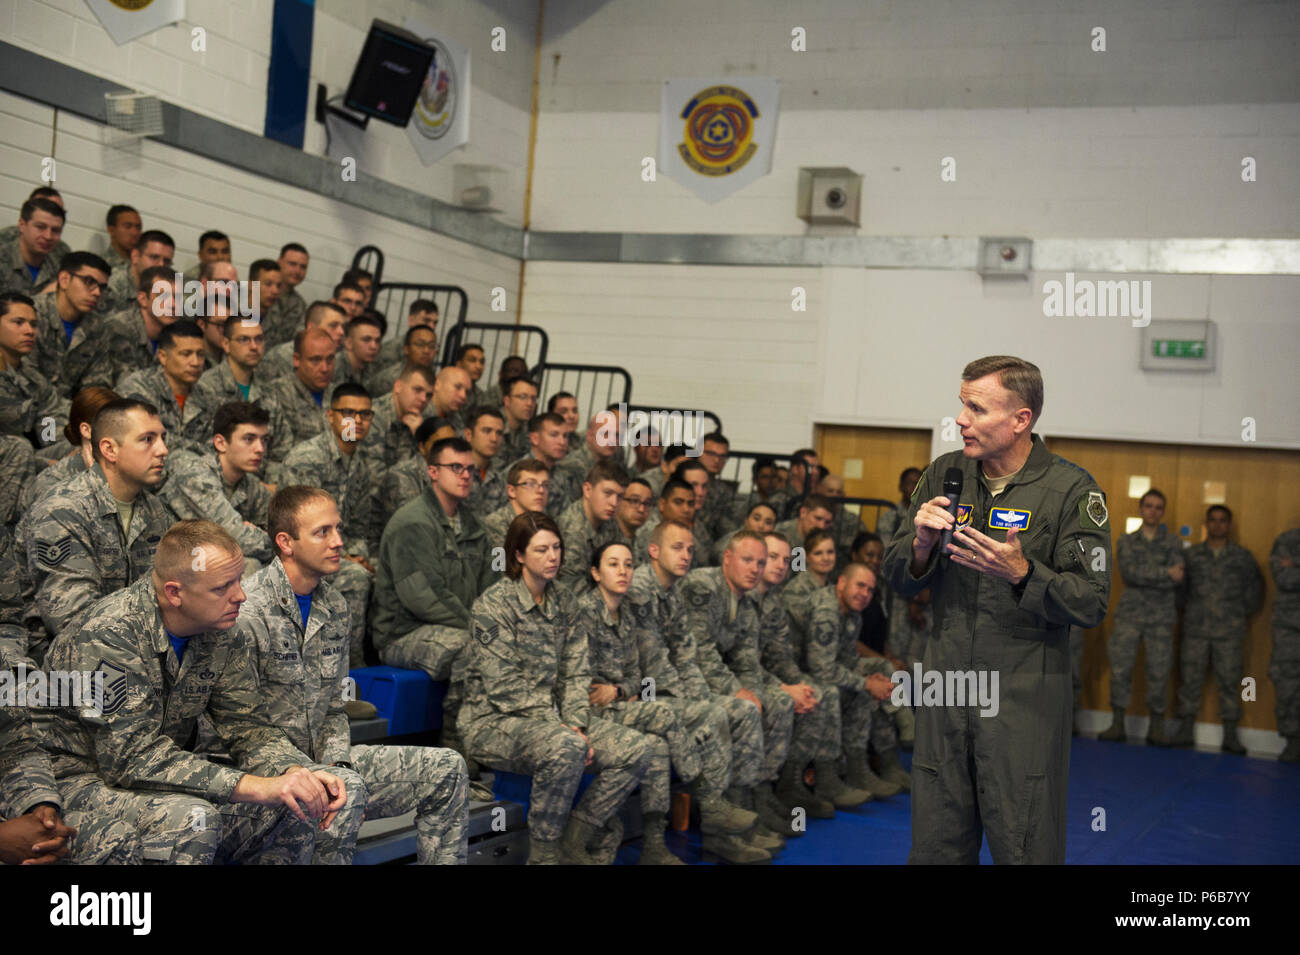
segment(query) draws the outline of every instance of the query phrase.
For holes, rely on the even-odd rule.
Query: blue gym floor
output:
[[[1073,740],[1068,808],[1067,864],[1293,864],[1300,862],[1300,766],[1264,759],[1182,749],[1164,749],[1078,737]],[[907,793],[837,814],[835,820],[809,820],[805,836],[790,840],[773,864],[906,864],[910,846],[910,797]],[[668,846],[686,862],[701,863],[699,832],[668,833]],[[634,864],[639,854],[639,842],[622,847],[616,864]],[[1105,809],[1106,831],[1092,831],[1093,808]],[[981,854],[982,863],[992,862],[986,845]],[[910,753],[902,757],[910,768]]]

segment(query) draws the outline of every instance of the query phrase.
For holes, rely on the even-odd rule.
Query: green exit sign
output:
[[[1152,339],[1153,357],[1172,358],[1203,359],[1206,354],[1206,342],[1202,340]]]

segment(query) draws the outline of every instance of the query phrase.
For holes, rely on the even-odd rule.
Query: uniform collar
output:
[[[538,604],[524,581],[522,573],[518,579],[510,580],[507,585],[510,589],[521,610],[525,613],[536,611],[541,613],[549,620],[555,617],[558,592],[553,580],[546,585],[543,604]]]
[[[1036,433],[1032,433],[1030,454],[1008,487],[1028,483],[1042,476],[1051,466],[1053,455],[1046,447],[1041,437]],[[981,476],[982,472],[981,461],[973,459],[964,459],[964,472],[967,478],[972,478],[982,484]]]

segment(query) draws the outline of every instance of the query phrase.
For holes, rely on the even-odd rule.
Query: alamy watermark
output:
[[[175,272],[174,284],[159,279],[152,290],[156,296],[151,306],[155,317],[200,318],[216,314],[219,306],[228,310],[230,317],[239,317],[252,320],[251,324],[260,323],[260,281],[211,280],[204,282],[184,279],[183,273]]]
[[[637,412],[630,419],[626,403],[619,402],[617,415],[609,410],[596,416],[600,419],[595,438],[601,447],[666,447],[680,441],[685,447],[685,457],[700,457],[703,450],[702,438],[706,431],[705,413],[696,411],[685,410]]]
[[[14,669],[0,670],[0,707],[59,708],[88,708],[103,713],[105,697],[105,674],[103,670],[87,671],[39,670],[22,665]]]
[[[1132,327],[1147,327],[1151,320],[1151,280],[1102,280],[1076,279],[1074,272],[1066,272],[1064,283],[1056,280],[1046,281],[1043,286],[1043,314],[1047,317],[1123,317],[1132,319]]]
[[[954,707],[979,706],[981,717],[996,717],[999,711],[999,674],[997,670],[925,670],[921,663],[916,662],[910,675],[906,670],[895,670],[890,678],[895,685],[890,698],[893,705],[900,706]]]

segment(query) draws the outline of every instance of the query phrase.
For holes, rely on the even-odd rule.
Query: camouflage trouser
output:
[[[1300,632],[1280,627],[1274,627],[1272,656],[1268,674],[1274,685],[1276,694],[1276,720],[1279,734],[1287,738],[1300,736]]]
[[[86,865],[139,865],[143,863],[142,847],[136,827],[119,818],[97,818],[94,813],[80,811],[66,813],[62,817],[65,824],[77,830],[77,834],[69,844],[70,853],[61,861]]]
[[[582,777],[587,746],[575,731],[557,721],[505,716],[490,716],[463,727],[466,745],[474,759],[492,768],[532,776],[528,826],[539,839],[550,842],[560,839],[570,814],[597,828],[603,825],[640,781],[646,769],[650,750],[646,736],[607,720],[593,719],[585,731],[594,754],[587,771],[598,774],[575,806],[572,800]]]
[[[772,764],[769,755],[765,752],[762,715],[752,703],[735,697],[714,695],[710,699],[722,708],[727,717],[731,743],[731,785],[735,787],[750,788],[762,781],[775,778],[779,774],[781,763]]]
[[[1074,709],[1077,713],[1081,706],[1083,682],[1082,669],[1085,645],[1085,631],[1079,627],[1070,627],[1070,650],[1071,656]]]
[[[387,644],[379,653],[383,664],[401,668],[423,669],[436,681],[450,681],[443,703],[444,723],[444,739],[455,734],[456,719],[463,699],[464,672],[468,657],[466,650],[469,638],[469,630],[430,624],[425,624]]]
[[[342,559],[338,571],[330,580],[347,602],[350,616],[349,641],[350,649],[349,666],[355,668],[364,666],[364,638],[366,631],[367,609],[374,576],[362,566],[351,560]]]
[[[895,717],[900,708],[889,698],[882,701],[864,692],[867,699],[866,706],[868,722],[865,730],[869,739],[871,749],[879,754],[898,747],[898,732]],[[858,670],[864,677],[873,673],[888,676],[893,672],[893,667],[887,659],[879,657],[859,657],[858,662]]]
[[[1139,641],[1145,644],[1147,707],[1152,714],[1163,714],[1166,709],[1168,681],[1172,666],[1172,620],[1155,619],[1151,620],[1135,619],[1131,614],[1116,617],[1108,648],[1111,667],[1110,698],[1112,707],[1127,708],[1131,695],[1132,677]]]
[[[1243,669],[1243,647],[1245,636],[1244,624],[1229,635],[1221,634],[1211,635],[1183,632],[1180,649],[1181,682],[1178,693],[1178,713],[1181,718],[1195,718],[1200,708],[1207,661],[1212,663],[1219,691],[1220,720],[1237,721],[1241,717],[1240,685]]]
[[[420,864],[465,864],[467,859],[468,819],[468,776],[463,758],[451,749],[414,746],[363,746],[351,747],[350,758],[355,771],[364,782],[366,794],[364,815],[366,819],[390,818],[414,811],[417,834],[417,859]],[[313,864],[351,864],[357,840],[343,840],[333,836],[337,825],[318,836]]]
[[[803,675],[802,682],[812,686],[817,705],[810,713],[795,715],[789,757],[798,767],[803,768],[811,761],[821,759],[837,760],[842,748],[841,731],[841,713],[839,687],[817,684],[808,675]]]
[[[790,695],[776,687],[753,691],[762,703],[762,719],[764,739],[764,780],[773,781],[780,777],[781,768],[790,754],[794,723],[794,702]]]
[[[698,757],[699,773],[696,791],[699,795],[720,795],[731,783],[732,761],[732,746],[728,715],[724,709],[712,700],[691,700],[666,696],[659,699],[673,709],[695,748]]]
[[[841,711],[841,737],[843,751],[847,754],[866,753],[869,741],[874,739],[873,727],[874,717],[879,709],[879,702],[864,689],[842,687],[838,688]]]
[[[620,701],[607,707],[592,708],[593,715],[643,733],[651,747],[649,763],[639,786],[642,812],[667,812],[670,804],[671,771],[675,769],[682,782],[690,783],[701,773],[701,762],[696,746],[676,712],[666,701]]]
[[[286,809],[245,804],[216,805],[195,795],[136,791],[108,787],[96,776],[86,775],[60,781],[66,811],[81,823],[68,860],[78,864],[92,862],[104,855],[106,843],[122,838],[120,826],[125,825],[138,841],[143,864],[208,864],[234,862],[249,864],[309,864],[315,842],[316,826],[302,823]],[[353,843],[360,823],[360,809],[349,811],[357,793],[365,793],[359,779],[345,770],[329,770],[344,779],[349,802],[332,824],[350,828]]]

